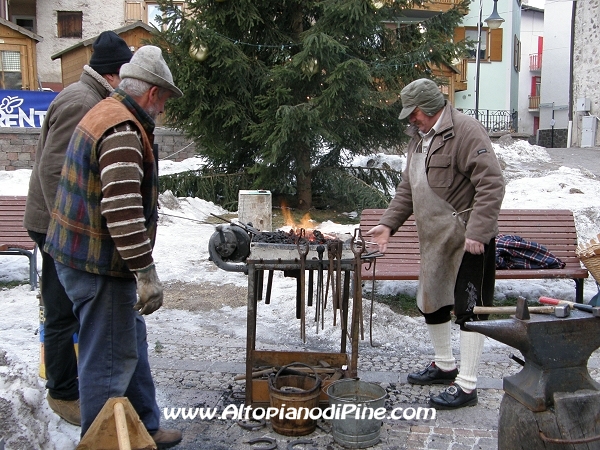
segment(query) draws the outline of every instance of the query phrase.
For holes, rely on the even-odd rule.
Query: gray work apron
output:
[[[414,153],[410,162],[409,172],[413,203],[413,209],[416,221],[421,256],[419,282],[417,294],[417,305],[422,312],[427,314],[432,313],[445,306],[454,304],[454,290],[458,272],[464,253],[465,231],[465,225],[462,219],[451,205],[436,194],[429,185],[426,172],[426,153]]]

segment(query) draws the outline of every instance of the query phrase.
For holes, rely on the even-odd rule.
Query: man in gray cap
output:
[[[60,92],[50,105],[42,126],[29,185],[24,221],[24,226],[33,240],[43,249],[57,187],[68,144],[76,126],[86,113],[115,89],[120,82],[119,71],[123,64],[129,62],[133,55],[126,42],[113,31],[103,31],[92,44],[93,51],[89,65],[85,65],[79,81],[70,85]],[[42,262],[40,290],[44,308],[44,357],[48,405],[63,419],[75,425],[80,425],[80,412],[76,353],[72,337],[79,331],[79,324],[72,311],[72,304],[57,277],[54,262],[50,255],[41,250]]]
[[[476,384],[478,367],[483,348],[484,336],[467,330],[464,323],[476,320],[486,320],[487,316],[473,314],[473,306],[492,306],[495,278],[495,237],[498,231],[497,221],[504,194],[504,183],[501,169],[486,130],[478,121],[459,112],[446,101],[435,82],[427,79],[418,79],[409,84],[401,91],[402,109],[400,119],[408,118],[410,125],[407,132],[412,138],[408,147],[407,164],[394,198],[378,224],[368,232],[378,245],[381,252],[385,252],[390,237],[414,212],[419,238],[421,258],[417,304],[425,319],[434,350],[434,361],[422,370],[408,375],[408,383],[423,385],[442,384],[450,385],[438,395],[431,395],[429,404],[440,409],[450,409],[477,404]],[[451,313],[453,309],[460,329],[460,372],[457,368],[451,345]]]
[[[58,275],[73,305],[73,309],[80,323],[79,340],[79,381],[82,437],[109,398],[127,396],[159,449],[172,447],[181,441],[181,431],[166,430],[159,427],[160,413],[155,397],[155,390],[148,359],[145,322],[143,315],[152,313],[162,306],[163,288],[158,278],[152,254],[158,218],[158,186],[157,163],[153,154],[154,122],[169,98],[182,96],[181,91],[174,85],[172,75],[158,47],[144,45],[120,71],[121,83],[111,96],[99,103],[85,115],[75,130],[68,147],[46,240],[45,250],[54,258]]]

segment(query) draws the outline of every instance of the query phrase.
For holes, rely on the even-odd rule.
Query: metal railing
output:
[[[542,55],[541,53],[537,53],[535,54],[531,54],[529,55],[530,63],[530,71],[540,71],[542,67]]]
[[[517,111],[499,110],[493,110],[479,109],[478,113],[479,119],[488,132],[509,131],[513,131],[517,130],[517,122],[518,116]],[[475,109],[466,109],[461,112],[467,115],[475,117]]]

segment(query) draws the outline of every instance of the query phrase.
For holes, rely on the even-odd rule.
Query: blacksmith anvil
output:
[[[519,373],[503,378],[503,388],[505,392],[534,412],[544,411],[553,405],[553,393],[558,392],[573,392],[586,389],[600,390],[600,384],[591,378],[587,368],[588,359],[595,350],[600,347],[600,319],[587,312],[573,310],[568,318],[557,318],[552,315],[542,314],[529,314],[526,305],[523,312],[507,319],[498,320],[467,322],[466,327],[520,350],[524,358],[524,367]]]

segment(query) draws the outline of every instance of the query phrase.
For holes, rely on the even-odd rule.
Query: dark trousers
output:
[[[54,260],[50,255],[43,251],[46,235],[30,231],[29,235],[39,247],[42,258],[42,270],[40,280],[40,289],[44,310],[44,359],[47,382],[46,386],[51,397],[55,399],[71,401],[79,399],[79,392],[77,366],[77,359],[74,347],[73,335],[79,331],[79,323],[73,312],[73,304],[67,295],[57,276]]]
[[[479,255],[465,253],[461,262],[454,290],[454,305],[443,307],[434,313],[424,314],[426,323],[431,324],[443,323],[451,320],[450,314],[453,309],[456,317],[456,322],[463,331],[469,331],[464,326],[464,322],[479,320],[487,320],[488,315],[473,315],[473,306],[492,306],[495,286],[495,237],[488,244],[484,245],[484,253]]]

